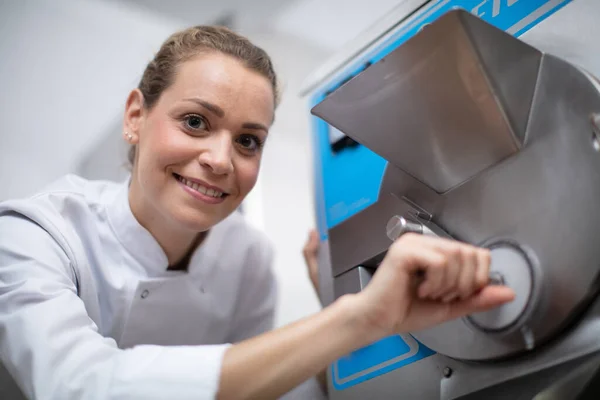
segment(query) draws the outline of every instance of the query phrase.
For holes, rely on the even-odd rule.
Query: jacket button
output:
[[[148,290],[144,290],[141,294],[141,298],[144,299],[149,295],[149,291]]]

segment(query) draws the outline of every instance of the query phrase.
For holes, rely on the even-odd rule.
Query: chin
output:
[[[186,207],[182,207],[177,210],[174,210],[174,219],[183,227],[188,230],[199,232],[207,231],[208,230],[226,218],[230,213],[217,212],[211,213],[196,209],[190,209]]]

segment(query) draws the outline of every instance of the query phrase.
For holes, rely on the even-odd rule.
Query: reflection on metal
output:
[[[600,304],[595,304],[600,287],[600,214],[597,207],[600,196],[600,97],[598,81],[583,70],[563,60],[540,51],[462,10],[449,12],[382,59],[337,89],[312,109],[313,113],[388,161],[377,202],[329,230],[330,262],[335,282],[359,265],[376,268],[385,254],[385,246],[406,232],[446,236],[491,249],[493,284],[505,283],[516,291],[518,297],[512,304],[412,334],[423,345],[438,352],[436,363],[454,371],[450,377],[440,377],[440,397],[446,399],[466,399],[484,392],[499,385],[521,388],[518,377],[540,375],[547,384],[560,365],[600,352]],[[536,357],[526,357],[536,351]]]
[[[321,117],[358,142],[363,144],[438,193],[443,193],[462,184],[484,170],[515,154],[523,143],[541,57],[540,52],[497,29],[485,29],[487,25],[470,14],[461,12],[448,14],[340,88],[312,110],[314,114]]]

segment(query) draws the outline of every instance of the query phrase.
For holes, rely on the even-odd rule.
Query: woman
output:
[[[138,87],[127,97],[123,127],[123,138],[132,145],[132,176],[123,184],[85,180],[68,175],[32,197],[0,204],[0,351],[3,363],[28,397],[61,399],[276,398],[313,376],[338,357],[388,335],[423,328],[476,311],[482,311],[511,300],[514,294],[507,288],[486,286],[490,255],[484,250],[456,242],[410,235],[395,241],[368,287],[359,294],[344,296],[316,315],[283,328],[265,333],[271,328],[276,287],[270,268],[272,250],[264,237],[247,226],[235,211],[256,182],[262,153],[277,102],[277,81],[269,57],[259,48],[225,28],[195,27],[170,36],[146,69]],[[425,280],[413,291],[414,271],[425,270]]]

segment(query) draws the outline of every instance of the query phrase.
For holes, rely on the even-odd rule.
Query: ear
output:
[[[140,90],[137,88],[131,91],[127,99],[123,124],[123,133],[129,144],[137,144],[139,140],[139,135],[145,116],[144,97]]]

